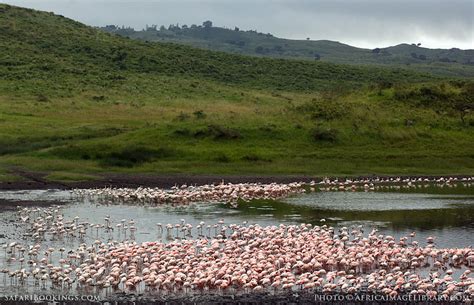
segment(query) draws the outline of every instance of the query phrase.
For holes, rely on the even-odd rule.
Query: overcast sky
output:
[[[291,0],[133,0],[0,0],[10,4],[54,12],[96,27],[111,24],[131,26],[140,30],[147,24],[167,25],[172,24],[200,24],[205,20],[212,20],[215,26],[230,27],[238,26],[242,30],[254,29],[260,32],[271,33],[279,37],[294,39],[304,39],[309,36],[312,40],[326,39],[338,41],[352,45],[369,48],[384,47],[401,43],[422,43],[422,46],[433,48],[446,48],[457,47],[463,49],[474,49],[474,0]]]

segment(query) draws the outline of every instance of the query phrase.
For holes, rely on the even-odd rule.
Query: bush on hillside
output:
[[[338,134],[337,130],[330,128],[319,126],[317,127],[316,127],[311,131],[311,135],[314,141],[319,142],[336,142],[337,140]]]

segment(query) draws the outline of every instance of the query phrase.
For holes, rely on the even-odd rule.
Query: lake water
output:
[[[259,223],[262,227],[268,225],[309,223],[314,224],[325,224],[337,227],[349,227],[361,225],[367,232],[376,227],[383,234],[393,235],[397,238],[416,232],[416,239],[425,246],[427,236],[435,236],[435,245],[439,248],[469,247],[474,245],[474,190],[473,186],[459,185],[454,187],[440,188],[431,186],[415,188],[385,189],[374,192],[316,192],[303,194],[278,201],[259,200],[247,203],[241,203],[237,209],[224,204],[196,204],[188,206],[162,206],[156,207],[128,204],[105,204],[89,199],[79,200],[68,191],[54,190],[28,191],[8,191],[0,192],[0,199],[40,201],[62,201],[60,209],[65,219],[72,219],[78,215],[80,221],[95,224],[103,223],[107,216],[113,224],[133,221],[137,230],[132,238],[138,242],[157,240],[166,240],[165,235],[159,233],[156,224],[175,224],[183,221],[196,227],[199,223],[214,224],[223,219],[225,224],[242,224],[245,220],[249,224]],[[11,210],[0,211],[0,244],[10,243],[14,241],[27,245],[34,243],[23,235],[27,230],[18,223],[18,212]],[[102,230],[88,229],[83,242],[91,244],[94,240],[121,240],[130,239],[130,233],[106,232]],[[47,239],[43,243],[45,247],[75,249],[79,244],[78,240]],[[14,291],[33,292],[35,288],[30,286],[12,287],[4,277],[0,282],[0,294],[10,294]],[[5,253],[0,253],[0,269],[18,267],[18,262],[7,261]],[[55,254],[59,259],[59,252]]]

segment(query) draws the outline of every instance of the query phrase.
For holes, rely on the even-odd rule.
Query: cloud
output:
[[[243,29],[253,29],[280,37],[295,39],[323,39],[334,40],[361,47],[381,47],[403,43],[421,42],[425,46],[430,47],[474,49],[474,5],[472,0],[452,0],[448,1],[434,0],[298,0],[291,1],[273,0],[137,0],[12,0],[7,3],[55,12],[91,25],[113,24],[131,26],[139,30],[147,24],[199,24],[208,19],[213,21],[215,25],[229,27],[237,26]]]

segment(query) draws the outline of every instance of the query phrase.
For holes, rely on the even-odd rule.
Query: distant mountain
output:
[[[189,45],[201,48],[248,55],[257,56],[314,60],[351,64],[376,64],[404,66],[440,75],[461,76],[474,76],[474,50],[461,50],[456,48],[448,49],[431,49],[412,44],[402,44],[386,48],[366,49],[355,47],[338,42],[326,40],[296,40],[284,39],[252,30],[248,31],[243,31],[237,28],[231,29],[215,27],[209,22],[205,22],[206,26],[171,26],[167,28],[154,26],[137,31],[132,28],[119,27],[112,25],[101,28],[102,30],[135,39],[150,41],[170,42]]]

